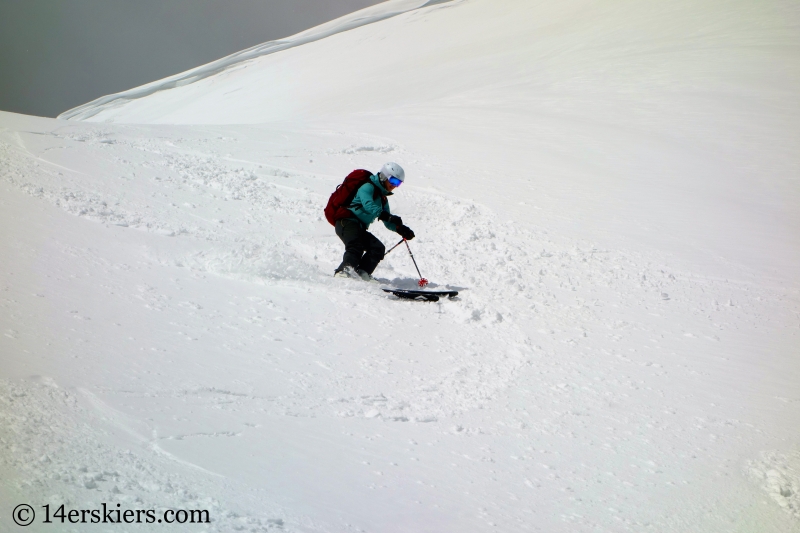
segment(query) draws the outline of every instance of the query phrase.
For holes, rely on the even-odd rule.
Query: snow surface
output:
[[[286,40],[297,45],[265,56],[275,43],[88,105],[55,121],[0,112],[0,331],[0,528],[9,527],[9,511],[20,502],[96,509],[102,502],[134,508],[209,508],[214,523],[181,531],[697,531],[800,531],[800,284],[797,276],[800,253],[800,78],[798,8],[794,2],[679,1],[659,6],[630,2],[456,0],[447,2],[389,2]],[[430,286],[459,289],[459,298],[432,303],[400,301],[367,284],[331,277],[343,249],[321,212],[333,187],[353,168],[376,169],[388,159],[404,165],[408,179],[390,202],[417,234],[410,246]],[[414,287],[416,271],[400,247],[380,265],[375,275],[386,283]],[[60,529],[141,531],[144,526],[65,525]],[[391,246],[397,236],[376,225],[374,233]]]

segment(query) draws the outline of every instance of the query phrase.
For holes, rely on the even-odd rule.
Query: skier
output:
[[[359,172],[363,172],[363,179],[367,181],[359,186],[351,202],[344,206],[343,216],[335,218],[335,232],[345,245],[343,261],[335,271],[334,276],[351,278],[377,282],[371,275],[385,254],[385,247],[381,241],[367,231],[370,225],[377,219],[382,221],[387,229],[394,231],[407,240],[413,239],[415,235],[411,229],[404,225],[400,217],[391,214],[387,197],[404,182],[404,171],[397,163],[385,163],[377,175],[362,171],[355,171],[351,176]]]

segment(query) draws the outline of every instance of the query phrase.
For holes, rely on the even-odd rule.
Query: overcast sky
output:
[[[375,0],[0,0],[0,110],[50,117],[106,94],[117,92],[177,73],[260,43],[285,37],[343,15],[380,2]]]

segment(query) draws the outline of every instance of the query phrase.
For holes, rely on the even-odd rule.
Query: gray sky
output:
[[[334,18],[380,2],[375,0],[0,0],[0,110],[50,117],[106,94],[117,92],[177,73],[260,43],[285,37]]]

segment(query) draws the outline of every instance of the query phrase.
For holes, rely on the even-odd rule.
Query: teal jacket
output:
[[[347,208],[354,214],[354,218],[361,222],[367,230],[371,224],[375,221],[382,212],[391,213],[389,207],[388,201],[382,202],[381,194],[385,197],[392,195],[392,193],[386,190],[381,183],[377,175],[371,175],[370,181],[361,186],[357,191],[353,201]],[[384,221],[385,227],[391,231],[396,231],[396,226],[388,221]]]

